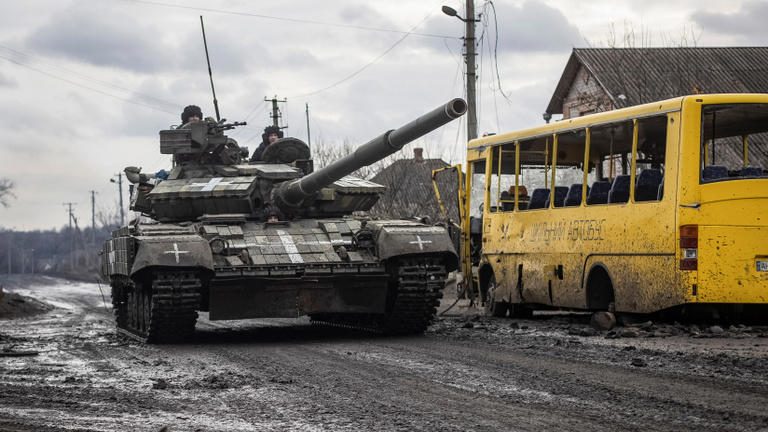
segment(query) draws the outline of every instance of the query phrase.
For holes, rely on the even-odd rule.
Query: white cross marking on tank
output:
[[[173,245],[173,250],[163,252],[166,254],[174,254],[176,263],[178,264],[180,262],[179,257],[180,254],[187,254],[190,252],[188,251],[183,251],[179,250],[178,245],[179,244],[175,243]]]
[[[422,240],[420,236],[418,235],[416,235],[417,240],[409,242],[411,244],[418,244],[421,251],[422,250],[423,251],[424,250],[423,245],[426,244],[430,244],[433,242],[430,240]]]
[[[216,186],[221,185],[230,185],[234,183],[230,182],[224,182],[222,177],[216,177],[218,178],[213,178],[206,183],[191,183],[190,186],[198,187],[202,187],[201,191],[212,191]]]

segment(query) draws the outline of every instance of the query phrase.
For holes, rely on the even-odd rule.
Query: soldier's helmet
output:
[[[277,138],[282,138],[284,137],[284,133],[279,127],[273,125],[265,127],[264,132],[262,135],[262,138],[264,143],[268,143],[268,138],[270,134],[275,134],[279,137]]]
[[[187,105],[181,114],[181,118],[182,124],[186,124],[191,116],[196,116],[202,120],[203,119],[203,115],[200,107],[195,105]]]

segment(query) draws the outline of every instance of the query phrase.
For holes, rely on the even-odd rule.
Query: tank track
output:
[[[201,298],[202,282],[194,271],[153,270],[143,278],[143,282],[135,283],[125,279],[113,282],[113,305],[118,333],[144,343],[170,343],[183,341],[193,334]]]
[[[312,323],[343,328],[360,330],[390,335],[420,334],[424,332],[434,319],[442,296],[447,274],[442,258],[438,256],[416,256],[396,260],[389,268],[393,279],[388,301],[388,311],[386,315],[335,314],[319,314],[311,316]]]

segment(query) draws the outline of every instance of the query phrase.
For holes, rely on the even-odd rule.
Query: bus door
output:
[[[463,174],[461,164],[433,171],[432,176],[433,186],[438,203],[447,225],[452,225],[449,230],[460,259],[460,267],[466,289],[465,293],[466,297],[474,301],[477,284],[477,268],[482,252],[482,224],[483,204],[486,180],[485,175],[485,160],[470,160],[467,166],[467,172]],[[454,236],[457,231],[459,236]]]

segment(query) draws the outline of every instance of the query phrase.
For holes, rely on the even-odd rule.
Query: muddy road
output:
[[[420,430],[431,431],[531,431],[552,430],[613,431],[617,430],[720,431],[768,430],[768,329],[756,327],[717,328],[648,324],[611,333],[594,333],[583,315],[542,316],[531,320],[490,319],[463,314],[441,318],[424,337],[387,338],[312,326],[305,320],[252,320],[244,322],[209,322],[202,315],[194,341],[180,346],[146,346],[117,338],[97,285],[38,278],[1,280],[6,289],[44,301],[54,308],[32,317],[0,321],[0,431],[112,430],[229,431],[360,431]],[[13,353],[36,351],[38,355],[16,358]]]

